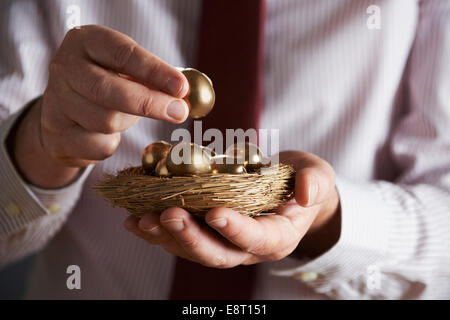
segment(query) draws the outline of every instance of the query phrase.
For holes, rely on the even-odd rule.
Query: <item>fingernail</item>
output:
[[[317,178],[316,176],[312,176],[310,179],[308,193],[308,201],[307,206],[310,206],[314,204],[317,196],[318,190],[318,183]]]
[[[181,100],[175,100],[171,102],[167,108],[167,115],[171,118],[177,121],[181,121],[185,119],[188,110],[187,106],[185,102]]]
[[[214,220],[213,220],[208,223],[210,225],[216,228],[224,228],[227,224],[227,220],[224,218],[219,218]]]
[[[178,95],[182,89],[183,85],[182,81],[177,78],[169,78],[167,82],[167,88],[169,93],[174,96],[178,96]]]
[[[162,231],[160,227],[158,226],[154,226],[154,227],[149,229],[145,229],[144,232],[151,234],[151,235],[156,237],[161,235],[162,233]]]
[[[166,220],[160,221],[163,223],[167,225],[167,227],[173,231],[177,231],[175,232],[182,231],[184,228],[184,223],[182,219],[168,219],[170,220]]]

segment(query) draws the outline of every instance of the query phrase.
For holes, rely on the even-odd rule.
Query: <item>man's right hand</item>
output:
[[[79,29],[69,31],[49,66],[49,81],[43,97],[36,102],[17,127],[11,152],[18,168],[26,180],[35,185],[45,188],[55,188],[63,186],[71,182],[77,174],[80,168],[109,157],[114,153],[120,143],[120,133],[136,123],[141,116],[176,123],[185,121],[189,112],[187,104],[181,99],[187,94],[189,85],[187,80],[182,73],[143,48],[126,35],[102,26],[84,26]]]

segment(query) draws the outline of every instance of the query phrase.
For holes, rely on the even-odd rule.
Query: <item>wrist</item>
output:
[[[17,170],[25,181],[41,188],[57,188],[62,187],[70,183],[76,176],[80,168],[65,167],[56,162],[45,149],[42,144],[41,125],[40,121],[42,104],[42,97],[33,102],[24,113],[17,121],[13,127],[7,139],[8,152]]]
[[[311,226],[308,231],[311,235],[312,233],[319,232],[323,229],[329,228],[329,222],[339,213],[340,209],[340,201],[338,193],[335,187],[331,196],[325,202],[320,204],[320,208],[318,213]]]
[[[341,231],[341,210],[339,196],[336,190],[327,202],[322,204],[315,220],[292,254],[295,257],[304,258],[305,256],[311,258],[316,258],[330,249],[338,242]]]

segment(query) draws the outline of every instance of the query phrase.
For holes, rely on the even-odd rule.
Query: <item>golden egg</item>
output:
[[[147,174],[151,174],[155,170],[156,166],[159,161],[167,156],[172,146],[172,145],[164,141],[159,141],[151,144],[146,147],[143,152],[141,160],[142,160],[142,166]]]
[[[225,154],[228,156],[234,157],[238,159],[238,163],[244,163],[246,168],[250,171],[256,170],[262,167],[264,159],[263,160],[263,155],[261,151],[257,145],[250,143],[247,142],[243,143],[238,143],[231,146],[227,149]]]
[[[220,155],[213,157],[213,162],[211,166],[212,168],[212,173],[215,174],[222,173],[239,174],[246,173],[245,165],[237,163],[237,159],[233,157],[231,157],[224,155]]]
[[[211,164],[210,159],[208,155],[202,147],[193,143],[181,142],[173,147],[167,157],[166,165],[170,173],[174,175],[187,175],[207,173],[211,173]]]
[[[162,158],[157,164],[155,170],[155,175],[161,177],[167,177],[171,176],[171,174],[168,169],[166,165],[166,158]]]
[[[211,111],[214,105],[215,101],[215,93],[213,87],[212,82],[206,75],[195,69],[190,68],[186,68],[181,70],[187,79],[189,83],[189,91],[184,99],[187,103],[189,107],[189,118],[196,119],[204,117]]]
[[[217,156],[216,152],[214,151],[210,148],[204,146],[200,146],[203,150],[206,155],[207,155],[210,160],[211,162],[213,158]]]

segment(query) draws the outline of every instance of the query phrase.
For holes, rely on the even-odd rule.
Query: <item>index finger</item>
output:
[[[188,81],[180,71],[168,64],[152,53],[146,50],[125,34],[103,26],[84,26],[79,30],[73,30],[74,36],[80,36],[82,40],[82,48],[89,58],[98,64],[104,67],[120,73],[128,75],[136,80],[153,88],[164,92],[176,97],[182,98],[187,94],[189,87]]]

